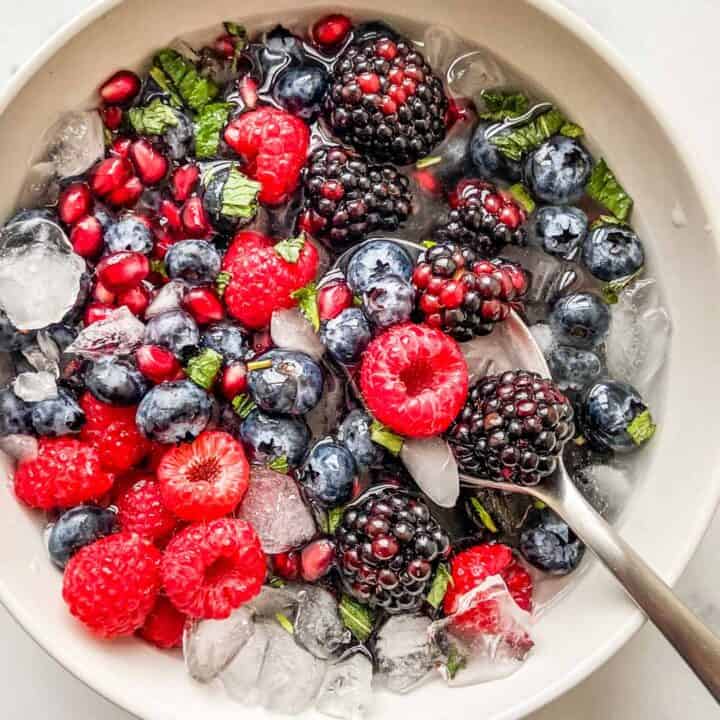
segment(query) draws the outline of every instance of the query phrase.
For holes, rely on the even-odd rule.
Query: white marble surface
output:
[[[705,181],[714,189],[720,188],[720,141],[717,129],[720,101],[715,74],[720,56],[716,33],[720,23],[720,4],[715,0],[627,0],[623,4],[599,0],[563,0],[565,4],[586,19],[617,48],[665,108],[666,117],[686,138],[686,151],[692,163],[704,171]],[[657,720],[709,720],[718,716],[717,707],[653,627],[645,627],[620,653],[577,688],[533,716],[533,720],[634,720],[642,718]],[[0,607],[0,683],[4,718],[9,720],[49,718],[53,720],[131,720],[131,716],[105,701],[69,675],[32,642]],[[21,3],[4,0],[0,36],[0,87],[47,37],[89,4],[92,0],[26,0]],[[720,567],[716,556],[720,543],[720,513],[677,588],[682,597],[720,633]]]

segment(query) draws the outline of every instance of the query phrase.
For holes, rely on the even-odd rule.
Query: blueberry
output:
[[[590,232],[583,245],[582,260],[592,274],[603,281],[611,281],[633,275],[643,267],[645,259],[643,246],[637,234],[630,227],[615,225],[603,225]]]
[[[363,307],[367,317],[373,325],[379,328],[384,328],[409,320],[413,312],[415,304],[415,291],[413,285],[406,280],[396,275],[382,275],[370,279],[366,290],[363,294]]]
[[[93,209],[93,214],[100,224],[105,233],[114,224],[115,220],[111,212],[105,207],[96,202]]]
[[[227,215],[224,212],[224,202],[223,198],[225,186],[230,175],[231,167],[228,163],[219,163],[207,173],[207,177],[203,182],[203,207],[213,226],[221,235],[233,235],[243,218]]]
[[[343,364],[351,364],[359,361],[362,353],[369,343],[372,337],[368,320],[359,308],[353,307],[344,310],[334,318],[321,324],[320,339],[334,359]]]
[[[33,343],[36,335],[36,331],[21,332],[16,328],[4,312],[0,309],[0,351],[9,352],[22,349]]]
[[[76,433],[80,431],[85,422],[85,415],[73,396],[61,389],[56,398],[51,398],[38,402],[33,406],[31,415],[33,427],[36,433],[41,436],[54,437]]]
[[[300,463],[305,455],[310,439],[310,431],[304,420],[298,417],[274,417],[256,409],[251,412],[243,422],[240,431],[240,436],[244,444],[249,448],[252,459],[256,462],[265,464],[278,458],[285,457],[290,467],[295,467]]]
[[[372,419],[364,410],[356,409],[350,412],[339,426],[337,434],[338,440],[344,444],[352,455],[358,468],[363,470],[382,463],[384,456],[383,448],[371,440],[371,429]]]
[[[647,406],[635,388],[624,382],[609,380],[603,380],[592,386],[587,392],[584,399],[581,416],[582,429],[586,438],[599,448],[621,452],[629,452],[636,449],[650,437],[654,428]]]
[[[210,419],[212,411],[212,401],[204,390],[189,380],[162,383],[154,387],[145,395],[138,408],[136,416],[137,426],[146,437],[167,444],[192,441],[204,430]]]
[[[194,123],[185,113],[176,108],[172,109],[177,124],[168,126],[163,135],[168,156],[173,160],[181,160],[190,154],[194,141]]]
[[[325,507],[332,507],[343,503],[350,499],[356,470],[355,462],[351,453],[344,445],[331,440],[323,440],[315,445],[310,451],[302,467],[300,474],[300,482],[312,498]]]
[[[328,86],[329,78],[328,72],[321,66],[316,64],[305,64],[301,65],[291,65],[279,74],[274,86],[274,96],[279,105],[288,112],[308,121],[312,120],[321,112],[322,104]]]
[[[598,379],[602,371],[602,362],[596,353],[591,350],[559,345],[553,348],[548,357],[548,362],[553,378],[560,389],[564,391],[580,392]]]
[[[11,389],[7,387],[0,389],[0,437],[15,434],[27,434],[32,432],[31,405],[27,403],[16,395]]]
[[[127,215],[114,222],[105,232],[104,241],[108,252],[113,253],[124,251],[129,251],[148,254],[152,251],[154,243],[153,234],[147,224],[135,216]]]
[[[533,510],[528,516],[525,527],[521,533],[519,549],[524,558],[535,567],[553,575],[566,575],[575,569],[579,564],[585,552],[585,547],[566,523],[547,507],[541,510]]]
[[[165,257],[165,262],[168,275],[171,279],[181,279],[192,285],[205,285],[213,283],[220,271],[221,263],[221,257],[213,244],[205,240],[189,239],[171,245]]]
[[[212,325],[206,330],[201,339],[202,346],[214,350],[222,355],[225,363],[230,363],[247,359],[253,355],[249,337],[241,326],[228,322],[221,322]]]
[[[547,254],[569,260],[574,259],[587,234],[588,226],[588,219],[585,213],[578,208],[570,206],[552,206],[540,207],[529,220],[529,235],[530,241],[540,245]]]
[[[192,353],[200,341],[200,335],[198,327],[194,319],[187,312],[178,309],[165,312],[151,318],[146,325],[144,337],[145,344],[160,345],[169,349],[177,356],[182,358]]]
[[[560,204],[574,203],[582,197],[592,169],[593,161],[591,156],[578,140],[557,135],[545,142],[527,157],[524,168],[524,181],[535,197],[547,203]]]
[[[382,36],[386,36],[397,40],[401,40],[399,34],[389,25],[383,21],[374,20],[361,23],[356,26],[353,32],[353,36],[356,43],[362,41]]]
[[[80,505],[64,512],[53,525],[48,535],[48,550],[52,561],[57,567],[64,569],[70,559],[77,551],[101,538],[114,533],[118,528],[116,513],[112,510],[92,505]]]
[[[404,248],[396,243],[386,240],[375,240],[364,244],[353,254],[348,263],[346,275],[349,284],[355,293],[362,294],[368,287],[373,276],[393,274],[409,281],[413,271],[413,262]]]
[[[248,378],[248,389],[255,403],[265,412],[293,415],[301,415],[310,411],[318,402],[322,394],[324,380],[322,370],[312,358],[302,352],[274,349],[264,354],[258,359],[272,361],[272,367],[250,372]]]
[[[588,349],[596,347],[604,342],[609,329],[610,319],[610,311],[607,305],[599,296],[589,292],[578,292],[560,298],[556,303],[550,313],[548,320],[556,341],[560,344]]]
[[[88,390],[99,400],[108,404],[125,406],[137,404],[150,388],[146,379],[135,366],[110,356],[106,356],[94,361],[85,373],[85,382]]]
[[[520,179],[521,173],[520,163],[506,158],[492,142],[486,138],[485,133],[492,123],[482,121],[477,127],[470,142],[470,154],[475,170],[482,178],[494,180],[499,179],[514,182]],[[505,130],[498,134],[508,134],[510,130]]]
[[[281,25],[278,25],[264,35],[260,55],[260,61],[263,67],[267,71],[280,65],[284,65],[289,61],[302,62],[305,56],[301,40],[290,31]]]

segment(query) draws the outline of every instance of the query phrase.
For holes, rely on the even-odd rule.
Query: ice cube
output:
[[[44,134],[43,140],[47,148],[47,157],[54,165],[59,178],[72,178],[84,173],[103,157],[105,152],[104,127],[101,117],[96,110],[71,112],[64,115]]]
[[[186,291],[186,287],[185,283],[179,280],[171,280],[160,289],[146,310],[145,315],[146,320],[168,311],[180,308]]]
[[[245,607],[240,607],[224,620],[201,620],[190,623],[186,626],[183,638],[183,652],[187,669],[191,677],[201,682],[209,682],[219,674],[232,660],[253,635],[254,629],[253,612]]]
[[[316,528],[311,511],[304,502],[295,481],[290,477],[256,465],[251,471],[251,476],[248,490],[239,509],[238,515],[253,525],[259,537],[263,550],[268,554],[282,553],[307,542],[316,534]]]
[[[130,354],[142,344],[145,330],[144,324],[134,316],[125,305],[114,310],[103,320],[95,322],[83,329],[70,346],[66,349],[66,353],[94,359],[107,355],[121,356]]]
[[[433,502],[442,507],[453,507],[459,495],[459,478],[457,462],[447,442],[439,436],[429,438],[405,438],[399,457],[411,475],[420,488]]]
[[[372,699],[372,690],[371,685],[373,673],[372,661],[362,652],[356,650],[328,667],[316,704],[317,710],[326,715],[344,720],[361,720],[369,714],[369,705]]]
[[[58,374],[61,360],[61,351],[56,342],[47,330],[40,330],[36,336],[37,344],[45,359],[44,361],[38,360],[43,367],[34,366],[39,370],[44,370]]]
[[[0,449],[16,461],[31,460],[37,456],[38,446],[38,441],[36,437],[30,435],[16,434],[0,437]]]
[[[542,353],[547,357],[555,344],[555,341],[550,326],[546,323],[536,323],[528,328],[531,334],[535,340]]]
[[[325,347],[321,341],[318,334],[303,313],[296,307],[288,309],[277,310],[272,314],[270,327],[271,337],[275,345],[280,348],[304,352],[315,360],[319,360],[325,352]]]
[[[0,232],[0,307],[18,330],[40,329],[62,320],[64,315],[74,306],[81,289],[81,279],[86,268],[85,260],[74,253],[66,235],[56,223],[40,218],[12,223]]]
[[[38,342],[22,349],[21,353],[27,362],[38,371],[52,374],[55,377],[59,377],[60,371],[59,364],[54,353],[50,357],[43,350]]]
[[[595,464],[577,471],[574,478],[576,484],[591,505],[608,520],[613,520],[617,518],[631,493],[633,482],[629,468],[619,465]]]
[[[458,57],[466,47],[465,41],[453,30],[445,25],[430,25],[425,30],[422,41],[423,53],[428,63],[437,72],[446,72],[454,59]]]
[[[257,684],[268,644],[268,635],[265,624],[261,622],[255,622],[253,634],[224,669],[220,672],[219,676],[228,694],[233,700],[248,705],[255,705],[258,701],[258,691]]]
[[[317,695],[322,682],[325,670],[325,663],[302,648],[296,643],[292,635],[282,628],[279,623],[267,623],[269,642],[259,677],[259,702],[268,709],[277,712],[289,714],[298,714],[309,707]]]
[[[345,383],[330,371],[326,369],[324,376],[324,384],[323,395],[318,403],[305,417],[314,440],[319,440],[332,434],[345,410],[346,403],[345,388]]]
[[[57,201],[60,189],[55,163],[48,161],[43,161],[32,166],[28,172],[16,206],[23,208],[33,208],[48,207],[54,205]]]
[[[274,619],[277,613],[281,613],[289,617],[294,617],[298,596],[301,586],[293,584],[287,584],[281,587],[275,587],[268,585],[263,586],[260,593],[248,603],[247,607],[253,611],[258,618],[270,618]]]
[[[39,402],[47,399],[56,398],[58,394],[56,379],[52,373],[42,371],[38,372],[24,372],[19,374],[15,379],[13,383],[13,391],[18,397],[27,402]]]
[[[338,605],[333,595],[326,590],[318,586],[306,586],[298,594],[298,605],[294,624],[296,640],[312,654],[321,659],[328,659],[351,640],[350,634],[339,617]]]
[[[466,52],[456,57],[450,64],[447,70],[446,77],[449,90],[454,95],[462,97],[475,98],[483,89],[496,87],[506,84],[507,78],[504,72],[489,50],[483,48]]]

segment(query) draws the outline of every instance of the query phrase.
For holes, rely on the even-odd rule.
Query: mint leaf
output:
[[[280,588],[285,587],[286,583],[283,579],[276,576],[272,576],[268,581],[268,585],[274,588]]]
[[[343,595],[339,604],[338,608],[340,616],[344,624],[358,641],[365,642],[370,636],[374,627],[374,615],[368,607],[359,603],[346,595]]]
[[[632,209],[633,201],[621,185],[602,157],[593,170],[586,188],[587,194],[592,198],[612,212],[615,217],[621,221],[626,221]]]
[[[438,244],[436,241],[432,240],[425,240],[423,241],[422,241],[421,245],[426,248],[429,249],[437,245]]]
[[[509,127],[507,132],[493,135],[490,139],[491,143],[495,145],[502,154],[512,160],[519,161],[525,153],[536,148],[560,130],[566,121],[562,114],[556,109],[551,109],[539,115],[525,124],[514,127]]]
[[[164,278],[168,278],[167,271],[165,263],[162,259],[155,258],[150,260],[150,269],[151,273],[155,273],[160,274]]]
[[[594,220],[590,226],[590,230],[594,230],[600,227],[608,225],[617,225],[623,227],[628,227],[628,224],[612,215],[601,215]]]
[[[442,603],[448,588],[453,582],[452,576],[447,565],[443,563],[438,566],[429,591],[426,600],[433,608],[438,609]]]
[[[238,38],[247,42],[248,35],[247,30],[244,26],[239,24],[232,21],[227,21],[223,23],[223,25],[226,33],[234,38]]]
[[[403,438],[393,432],[387,427],[374,419],[371,424],[371,440],[377,444],[380,445],[396,456],[401,452],[404,442]]]
[[[160,89],[167,94],[171,104],[177,107],[182,107],[182,100],[178,94],[165,73],[160,67],[154,66],[149,71],[149,75]]]
[[[258,205],[257,196],[261,188],[261,184],[249,178],[242,173],[237,166],[233,165],[222,191],[222,206],[221,211],[223,215],[234,218],[251,219],[256,214]]]
[[[298,300],[298,307],[316,332],[319,330],[320,322],[317,300],[318,292],[316,283],[313,282],[291,293],[291,298]]]
[[[421,159],[416,162],[416,169],[423,169],[441,163],[443,159],[442,156],[428,156]]]
[[[634,418],[628,426],[627,431],[633,441],[638,447],[645,443],[655,434],[657,427],[653,421],[650,410],[646,409]]]
[[[575,123],[570,122],[566,122],[560,129],[560,134],[567,137],[572,138],[581,138],[584,134],[584,129],[579,125]]]
[[[453,679],[459,670],[466,666],[466,658],[462,655],[460,653],[455,645],[451,645],[446,663],[446,670],[449,679]]]
[[[332,508],[328,511],[328,534],[333,534],[339,525],[341,524],[345,509],[344,506],[340,506]]]
[[[286,239],[274,245],[274,249],[279,256],[288,262],[294,264],[298,262],[302,250],[306,241],[304,235],[299,236],[300,237]]]
[[[202,109],[195,121],[195,141],[196,157],[200,159],[214,157],[218,151],[221,133],[227,122],[232,106],[228,103],[210,103]]]
[[[256,405],[250,396],[246,394],[241,394],[232,399],[231,404],[236,414],[244,419],[256,408]]]
[[[286,455],[281,455],[274,458],[267,464],[267,468],[276,472],[283,474],[287,474],[289,467],[288,459]]]
[[[280,612],[278,612],[274,615],[276,619],[283,629],[291,635],[295,634],[294,633],[294,626],[291,620],[287,616]]]
[[[616,304],[619,300],[619,296],[626,287],[641,275],[644,269],[643,267],[631,275],[617,279],[604,283],[601,289],[601,294],[606,304],[611,305]]]
[[[221,271],[216,277],[215,281],[215,285],[216,291],[219,297],[222,298],[232,278],[232,274],[228,271]]]
[[[536,205],[527,188],[519,182],[510,186],[509,191],[512,196],[527,213],[532,213]]]
[[[523,93],[517,92],[512,92],[485,90],[480,94],[485,103],[486,111],[480,114],[480,118],[484,120],[501,121],[507,118],[516,117],[522,115],[528,111],[529,107],[529,100]]]
[[[199,354],[191,358],[188,363],[186,368],[186,372],[190,380],[206,390],[210,390],[219,372],[222,365],[223,359],[222,355],[214,350],[207,348]]]
[[[473,509],[478,516],[484,527],[493,533],[497,533],[498,529],[491,516],[477,497],[471,497],[470,502]]]
[[[197,112],[201,110],[219,94],[219,87],[211,80],[200,75],[192,62],[173,49],[167,48],[158,53],[155,58],[155,64],[160,67],[169,79],[172,88],[187,106]]]
[[[165,104],[160,99],[155,99],[148,106],[132,108],[128,111],[128,118],[131,125],[137,134],[142,135],[162,135],[169,128],[177,125],[178,121],[172,108]]]

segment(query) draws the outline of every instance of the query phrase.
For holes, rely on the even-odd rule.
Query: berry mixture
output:
[[[549,481],[562,461],[590,502],[610,517],[617,509],[606,491],[626,484],[633,457],[656,431],[649,404],[670,323],[645,268],[644,243],[632,227],[632,200],[606,162],[587,148],[583,129],[554,106],[490,72],[459,38],[440,49],[430,27],[424,39],[385,24],[332,13],[289,28],[279,25],[262,32],[230,22],[199,47],[179,42],[157,52],[148,67],[120,70],[99,85],[97,107],[62,118],[44,163],[53,169],[46,193],[8,219],[0,231],[0,367],[10,369],[0,389],[0,449],[17,462],[11,488],[18,501],[46,519],[49,558],[62,574],[62,597],[79,628],[105,640],[131,635],[162,650],[182,653],[190,676],[203,683],[219,677],[233,699],[251,697],[272,710],[296,714],[310,707],[347,720],[358,718],[373,677],[401,693],[438,671],[445,680],[471,684],[477,667],[502,658],[523,661],[534,647],[529,622],[539,607],[538,585],[581,567],[585,546],[562,519],[525,495],[460,487],[459,474],[529,486]],[[540,350],[533,361],[512,341],[518,327],[531,331]]]

